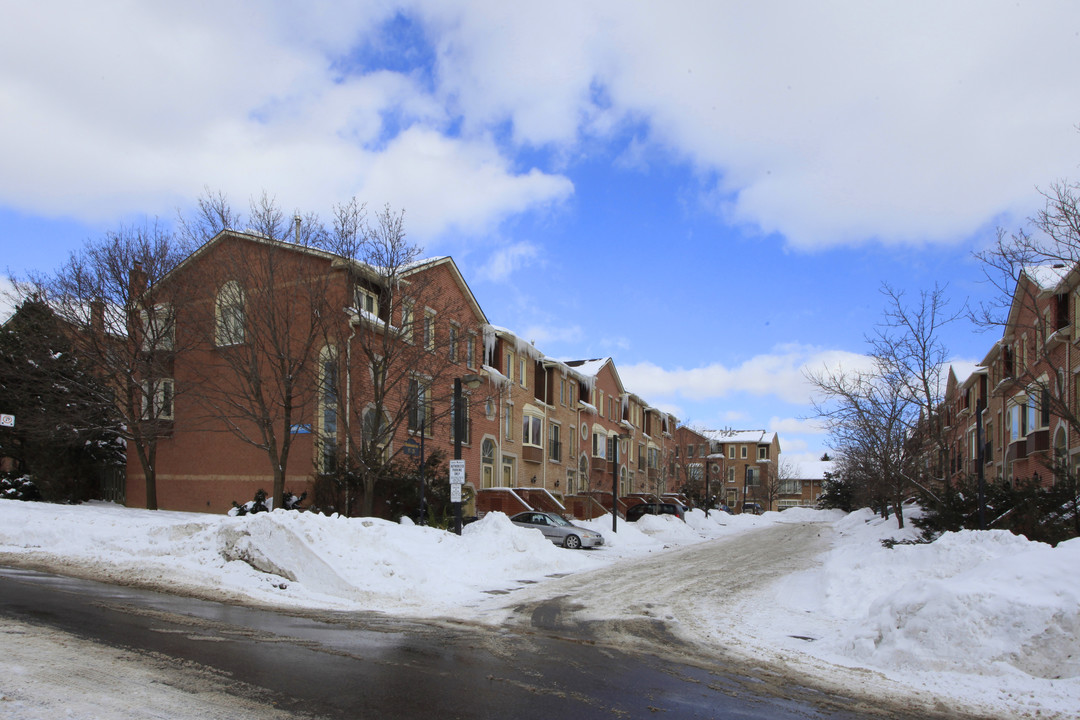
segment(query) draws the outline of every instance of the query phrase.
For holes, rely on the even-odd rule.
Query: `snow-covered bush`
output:
[[[37,501],[41,500],[41,493],[30,476],[22,475],[23,476],[6,475],[0,477],[0,498],[27,501]]]

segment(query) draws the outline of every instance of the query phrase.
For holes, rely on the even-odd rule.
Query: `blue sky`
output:
[[[331,205],[351,198],[405,209],[409,236],[431,254],[453,254],[490,319],[562,359],[613,356],[627,388],[694,425],[777,430],[791,460],[820,456],[828,439],[806,419],[812,412],[802,370],[858,357],[883,310],[882,281],[914,295],[945,282],[955,306],[992,295],[971,253],[992,242],[997,228],[1018,229],[1039,207],[1038,187],[1078,176],[1080,100],[1072,70],[1080,65],[1080,6],[1070,2],[749,3],[245,2],[209,3],[14,3],[0,30],[0,265],[13,276],[54,268],[87,238],[145,218],[173,219],[208,187],[225,192],[238,207],[266,189],[285,209],[327,214]],[[978,361],[995,338],[958,322],[946,338],[959,364]]]

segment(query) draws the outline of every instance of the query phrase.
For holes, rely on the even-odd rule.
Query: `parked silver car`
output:
[[[517,514],[510,518],[511,522],[520,527],[538,529],[550,540],[557,545],[561,545],[567,548],[576,549],[583,547],[598,547],[604,544],[603,538],[600,534],[573,524],[555,513],[531,511]]]

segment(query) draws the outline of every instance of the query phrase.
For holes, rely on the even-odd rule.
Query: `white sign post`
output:
[[[465,460],[449,460],[450,501],[453,503],[462,503],[462,487],[465,482]]]

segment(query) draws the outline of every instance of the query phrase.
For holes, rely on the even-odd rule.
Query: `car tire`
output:
[[[580,549],[582,545],[581,539],[576,535],[571,534],[566,536],[563,542],[564,547],[571,549]]]

